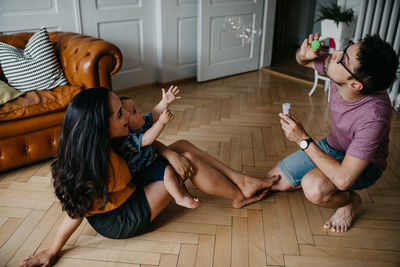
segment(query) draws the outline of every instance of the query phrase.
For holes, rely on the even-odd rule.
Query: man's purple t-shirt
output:
[[[366,160],[374,164],[383,171],[386,167],[386,159],[388,155],[389,133],[392,113],[390,100],[386,90],[380,91],[371,95],[367,95],[360,99],[353,102],[347,102],[343,101],[338,91],[337,85],[332,81],[330,83],[330,101],[329,105],[331,120],[331,131],[327,138],[328,144],[335,149],[341,151],[356,158]],[[315,61],[315,69],[320,73],[325,75],[323,68],[324,61],[327,55],[320,58]]]

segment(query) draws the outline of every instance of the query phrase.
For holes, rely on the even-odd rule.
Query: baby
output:
[[[174,101],[181,98],[178,94],[180,90],[175,86],[171,86],[167,92],[162,88],[162,100],[153,108],[152,112],[143,115],[141,109],[137,107],[133,100],[127,97],[121,97],[122,107],[129,112],[128,124],[130,129],[130,133],[119,146],[119,152],[126,160],[131,171],[134,183],[141,185],[145,185],[158,180],[164,180],[165,188],[174,199],[177,204],[184,207],[193,209],[198,207],[200,201],[189,194],[182,180],[176,177],[174,170],[169,164],[167,160],[160,156],[152,145],[159,136],[166,125],[173,119],[173,115],[168,109],[169,105]]]

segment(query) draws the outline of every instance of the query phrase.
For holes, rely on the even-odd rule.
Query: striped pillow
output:
[[[0,42],[0,63],[9,85],[22,92],[26,92],[36,90],[49,90],[61,85],[65,85],[68,83],[61,68],[60,68],[54,49],[47,32],[46,28],[42,27],[39,32],[34,34],[27,43],[25,49],[23,50],[7,44]]]

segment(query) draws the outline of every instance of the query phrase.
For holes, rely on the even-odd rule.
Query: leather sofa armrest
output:
[[[70,84],[80,86],[84,88],[103,87],[111,89],[111,76],[119,71],[122,65],[122,54],[118,47],[111,43],[101,39],[76,33],[62,32],[51,32],[49,35],[53,43],[55,43],[55,49],[61,65]]]

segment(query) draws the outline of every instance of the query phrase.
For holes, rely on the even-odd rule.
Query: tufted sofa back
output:
[[[122,66],[122,55],[118,47],[101,39],[76,33],[66,32],[49,32],[50,39],[54,45],[57,57],[70,84],[77,85],[85,88],[89,88],[102,86],[111,89],[111,75],[115,74]],[[34,33],[23,32],[9,35],[0,35],[0,41],[19,48],[23,49],[30,38]],[[0,65],[0,80],[7,81],[2,70]]]

